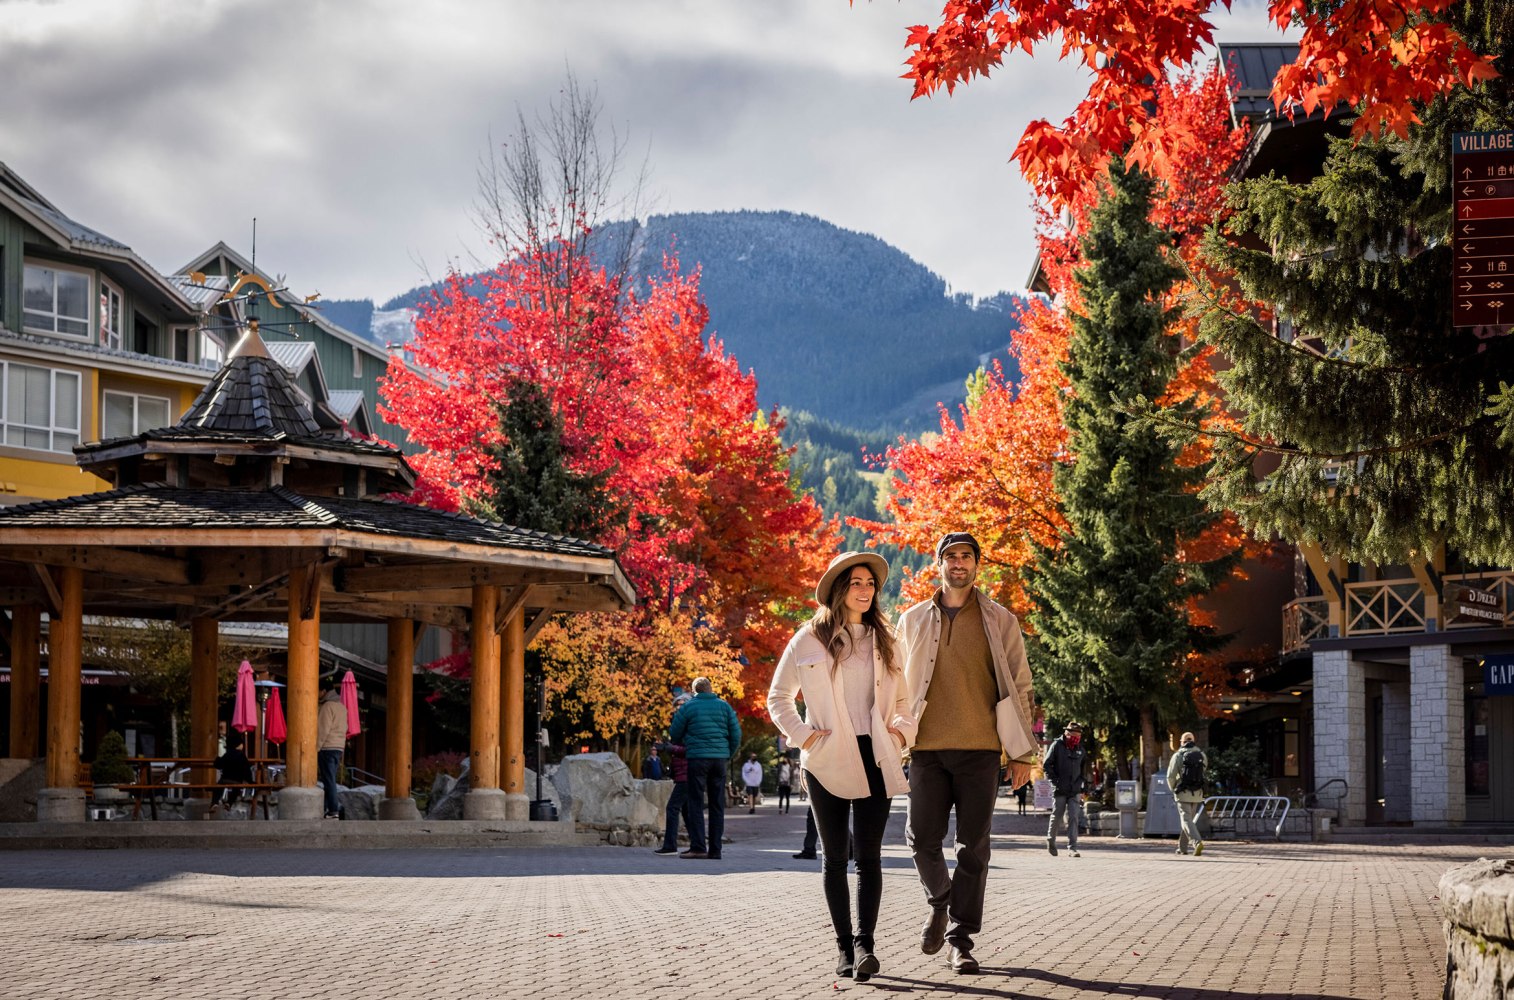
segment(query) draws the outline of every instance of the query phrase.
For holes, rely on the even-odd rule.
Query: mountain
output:
[[[710,312],[709,333],[757,377],[763,407],[780,406],[848,427],[917,432],[935,427],[937,401],[953,405],[964,399],[964,380],[991,356],[1000,356],[1012,377],[1016,368],[1004,354],[1016,325],[1017,296],[1004,292],[983,301],[950,293],[943,279],[878,237],[846,230],[811,216],[782,212],[742,211],[651,216],[647,221],[614,223],[597,230],[595,253],[601,260],[615,260],[631,241],[631,275],[638,281],[661,272],[663,253],[675,251],[684,270],[700,267],[702,291]],[[422,286],[375,307],[367,300],[325,302],[325,316],[384,343],[403,338],[404,313],[428,299],[435,286]]]

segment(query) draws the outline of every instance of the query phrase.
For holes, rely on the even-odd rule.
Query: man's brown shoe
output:
[[[921,949],[924,954],[932,955],[940,951],[945,942],[945,935],[948,923],[948,910],[944,908],[933,908],[932,912],[921,932]]]
[[[952,970],[960,974],[975,974],[979,972],[979,963],[968,950],[952,946],[949,955],[949,964]]]
[[[698,852],[691,850],[679,853],[679,858],[690,859],[705,859],[710,856],[705,852]]]

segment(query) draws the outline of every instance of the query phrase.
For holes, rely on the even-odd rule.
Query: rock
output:
[[[556,788],[548,776],[544,775],[541,784],[541,798],[550,801],[557,808],[559,815],[565,814],[561,800]],[[529,800],[535,800],[537,796],[536,772],[526,767],[524,774],[525,792]]]
[[[432,820],[450,820],[462,818],[464,798],[470,786],[470,762],[465,760],[460,776],[454,779],[445,774],[439,774],[434,782],[425,817]]]
[[[559,764],[551,780],[560,799],[559,809],[581,823],[626,830],[627,843],[634,843],[639,837],[631,837],[629,831],[645,828],[661,829],[666,805],[672,790],[672,782],[633,778],[624,762],[612,752],[568,756]]]
[[[344,820],[372,820],[377,818],[379,802],[385,797],[386,791],[385,787],[380,785],[366,785],[355,788],[339,789],[338,793]]]
[[[1504,997],[1514,990],[1514,877],[1514,861],[1484,859],[1450,870],[1442,877],[1439,886],[1447,947],[1445,997],[1461,1000]]]

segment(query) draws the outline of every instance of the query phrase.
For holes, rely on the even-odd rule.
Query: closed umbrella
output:
[[[362,732],[358,716],[357,684],[353,672],[349,669],[345,673],[341,683],[340,697],[347,714],[347,724],[346,737],[350,738]]]
[[[272,687],[266,708],[266,728],[265,735],[268,742],[276,744],[283,744],[287,738],[287,726],[278,687]]]
[[[250,661],[243,659],[238,671],[232,725],[235,730],[245,733],[257,729],[257,713],[253,673]]]

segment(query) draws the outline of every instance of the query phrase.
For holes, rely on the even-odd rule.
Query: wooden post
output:
[[[501,636],[502,683],[501,688],[501,753],[503,761],[502,785],[506,795],[506,819],[527,819],[528,805],[524,776],[524,620],[525,608],[519,606],[504,625]]]
[[[40,729],[40,637],[41,606],[33,604],[22,604],[13,608],[12,619],[10,717],[9,756],[13,758],[34,758],[38,752]]]
[[[311,575],[320,572],[317,567],[306,566],[293,569],[289,577],[287,719],[288,725],[286,785],[314,791],[317,780],[317,749],[319,658],[319,580],[311,581]],[[310,617],[305,617],[303,603],[309,598]],[[320,818],[318,808],[313,817],[301,816],[297,818]],[[285,796],[281,792],[281,813]]]
[[[217,721],[218,695],[218,622],[212,618],[196,617],[191,620],[190,731],[190,748],[192,757],[213,758],[217,756],[218,729]],[[215,782],[215,767],[205,767],[194,770],[193,782],[207,784]]]
[[[49,657],[46,780],[48,789],[71,789],[79,787],[82,654],[83,571],[76,567],[63,567],[57,571],[61,613],[49,623]]]
[[[492,585],[478,584],[473,587],[471,630],[472,652],[471,727],[470,735],[472,751],[470,791],[499,789],[500,742],[499,737],[500,681],[500,646],[495,627],[495,618],[499,587]]]
[[[386,760],[386,797],[393,799],[410,798],[412,777],[412,750],[411,745],[413,698],[414,627],[411,620],[403,618],[389,618],[388,624]]]

